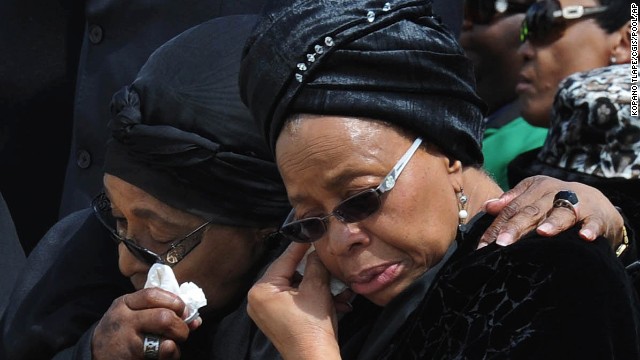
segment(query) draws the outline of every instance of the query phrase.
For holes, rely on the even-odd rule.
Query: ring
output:
[[[556,208],[562,207],[567,208],[573,211],[578,220],[578,211],[577,207],[579,202],[577,195],[573,191],[567,190],[563,190],[556,193],[553,203],[553,207]]]
[[[143,349],[144,351],[144,359],[159,359],[160,338],[158,336],[151,334],[146,334],[144,337]]]

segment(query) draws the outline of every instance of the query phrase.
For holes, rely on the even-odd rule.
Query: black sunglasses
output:
[[[590,16],[606,11],[607,6],[586,7],[578,5],[567,6],[563,8],[558,0],[546,0],[532,4],[527,11],[521,26],[520,37],[521,42],[529,41],[535,45],[541,45],[550,43],[560,38],[569,20],[585,19]]]
[[[524,13],[534,0],[532,0],[525,2],[513,2],[505,0],[464,0],[464,18],[475,24],[488,24],[492,22],[496,15]]]
[[[147,249],[136,244],[134,240],[125,238],[118,233],[117,225],[117,221],[113,216],[110,201],[104,192],[102,192],[92,200],[92,207],[95,215],[110,233],[116,243],[123,243],[128,250],[138,259],[149,265],[160,263],[173,267],[198,245],[202,240],[204,231],[210,223],[210,221],[205,222],[179,240],[172,242],[167,251],[161,254],[157,254]]]
[[[421,143],[423,139],[417,138],[412,145],[378,186],[374,189],[365,190],[342,201],[338,204],[330,214],[322,217],[311,217],[298,220],[294,220],[295,208],[291,212],[280,229],[282,236],[291,241],[306,243],[315,241],[319,239],[325,234],[328,224],[328,219],[333,216],[343,223],[353,223],[363,220],[378,210],[381,205],[381,195],[393,189],[400,174],[415,152]]]

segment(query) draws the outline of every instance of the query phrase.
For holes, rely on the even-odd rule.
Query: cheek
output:
[[[208,300],[212,305],[226,302],[229,297],[235,296],[236,290],[244,287],[247,281],[246,276],[253,265],[256,257],[254,244],[250,244],[242,239],[229,239],[214,237],[206,239],[183,260],[179,265],[174,268],[176,275],[180,283],[187,281],[193,282],[204,290]]]
[[[407,255],[417,267],[430,266],[437,262],[456,235],[458,223],[458,208],[456,198],[449,182],[435,183],[436,176],[446,179],[446,175],[434,175],[424,179],[418,179],[418,182],[430,183],[429,187],[423,191],[400,191],[388,198],[381,210],[380,215],[369,228],[372,236]],[[415,189],[416,187],[408,186],[403,189]]]

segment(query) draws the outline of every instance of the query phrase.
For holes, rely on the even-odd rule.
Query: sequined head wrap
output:
[[[153,53],[138,74],[134,82],[115,94],[111,103],[112,117],[109,126],[113,136],[107,148],[105,171],[138,187],[171,206],[203,217],[219,224],[239,226],[270,226],[279,224],[290,209],[283,184],[266,143],[258,132],[249,112],[239,98],[237,79],[243,45],[257,17],[252,14],[217,18],[190,29],[169,41]]]
[[[305,113],[365,117],[383,120],[412,131],[440,147],[443,151],[467,164],[481,164],[483,160],[481,150],[484,104],[476,94],[472,66],[453,35],[432,12],[431,0],[358,0],[350,1],[328,0],[276,0],[267,5],[264,16],[249,38],[243,57],[240,75],[241,96],[252,112],[272,150],[285,121],[293,113]]]

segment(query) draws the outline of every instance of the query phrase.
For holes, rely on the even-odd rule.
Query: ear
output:
[[[631,26],[629,21],[623,26],[618,30],[610,34],[610,38],[612,39],[612,48],[610,57],[613,59],[615,58],[615,63],[629,63],[631,60]]]
[[[460,160],[458,160],[448,157],[446,157],[447,165],[447,169],[449,174],[457,173],[461,173],[462,169],[462,165]]]
[[[459,188],[463,181],[463,169],[461,161],[455,159],[451,157],[446,156],[444,157],[446,164],[447,172],[450,178],[450,182],[453,184],[456,189],[456,192],[460,190]]]

